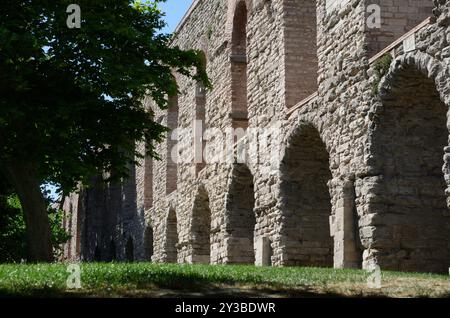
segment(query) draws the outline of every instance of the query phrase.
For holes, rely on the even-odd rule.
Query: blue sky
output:
[[[184,15],[188,10],[193,1],[194,0],[168,0],[164,3],[160,3],[159,6],[161,10],[167,14],[164,18],[168,25],[163,31],[163,33],[172,33]]]

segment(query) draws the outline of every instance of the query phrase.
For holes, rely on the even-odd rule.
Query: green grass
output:
[[[159,265],[147,263],[121,263],[99,264],[86,263],[81,265],[82,271],[81,278],[82,290],[70,290],[65,287],[68,274],[66,264],[10,265],[0,265],[0,296],[43,296],[64,297],[68,296],[121,297],[196,296],[223,296],[232,295],[246,297],[271,296],[366,296],[409,297],[450,297],[450,277],[441,275],[387,272],[383,272],[382,289],[370,289],[367,285],[368,272],[358,270],[339,270],[322,268],[278,267],[232,266],[183,265]]]

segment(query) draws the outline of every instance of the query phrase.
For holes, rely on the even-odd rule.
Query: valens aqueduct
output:
[[[155,109],[150,99],[144,103],[155,111],[155,119],[173,129],[178,128],[183,132],[156,145],[161,161],[147,158],[131,170],[131,178],[122,185],[102,184],[66,198],[63,204],[67,217],[64,225],[73,235],[64,252],[66,259],[93,261],[129,260],[188,263],[324,266],[340,268],[369,268],[377,263],[384,270],[447,272],[450,265],[450,148],[449,144],[450,68],[450,0],[196,0],[175,32],[173,45],[204,52],[205,64],[214,89],[208,90],[184,76],[175,74],[179,89],[179,96],[171,96],[169,110]],[[179,158],[196,158],[194,149],[212,147],[209,152],[220,158],[216,134],[209,138],[200,132],[214,129],[224,132],[232,128],[248,132],[237,143],[226,155],[236,160],[171,160],[172,151]],[[380,8],[381,26],[372,18]],[[195,121],[204,123],[199,134]],[[146,150],[144,144],[136,144],[142,152]]]

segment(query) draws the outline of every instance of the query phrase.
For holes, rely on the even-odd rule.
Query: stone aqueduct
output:
[[[450,0],[196,0],[176,30],[173,44],[182,48],[203,50],[213,89],[207,91],[197,83],[176,73],[180,94],[170,98],[171,107],[166,111],[156,110],[155,118],[171,128],[185,128],[176,145],[178,157],[192,157],[193,144],[201,142],[191,124],[196,120],[204,120],[206,128],[268,129],[276,125],[279,129],[261,147],[261,132],[241,139],[235,148],[245,154],[246,161],[209,163],[183,162],[176,164],[168,158],[175,142],[167,139],[156,146],[162,160],[144,159],[142,164],[132,168],[132,178],[122,185],[103,185],[69,196],[63,203],[67,216],[65,226],[73,235],[64,252],[66,259],[107,261],[116,260],[151,260],[155,262],[320,266],[343,268],[368,268],[376,264],[385,270],[447,272],[450,265],[450,148],[449,144],[450,68]],[[375,4],[381,8],[381,28],[369,27],[368,21],[372,18],[369,6]],[[154,107],[149,99],[146,106]]]

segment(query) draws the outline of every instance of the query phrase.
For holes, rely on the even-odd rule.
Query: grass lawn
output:
[[[320,268],[278,267],[232,266],[183,265],[161,265],[146,263],[125,263],[91,264],[81,264],[81,278],[82,288],[77,290],[66,289],[66,281],[68,277],[67,266],[63,264],[41,265],[0,265],[0,296],[85,297],[212,297],[216,296],[227,297],[334,297],[450,297],[450,277],[441,275],[389,272],[382,272],[382,289],[370,289],[367,284],[368,273],[360,270],[340,270]]]

